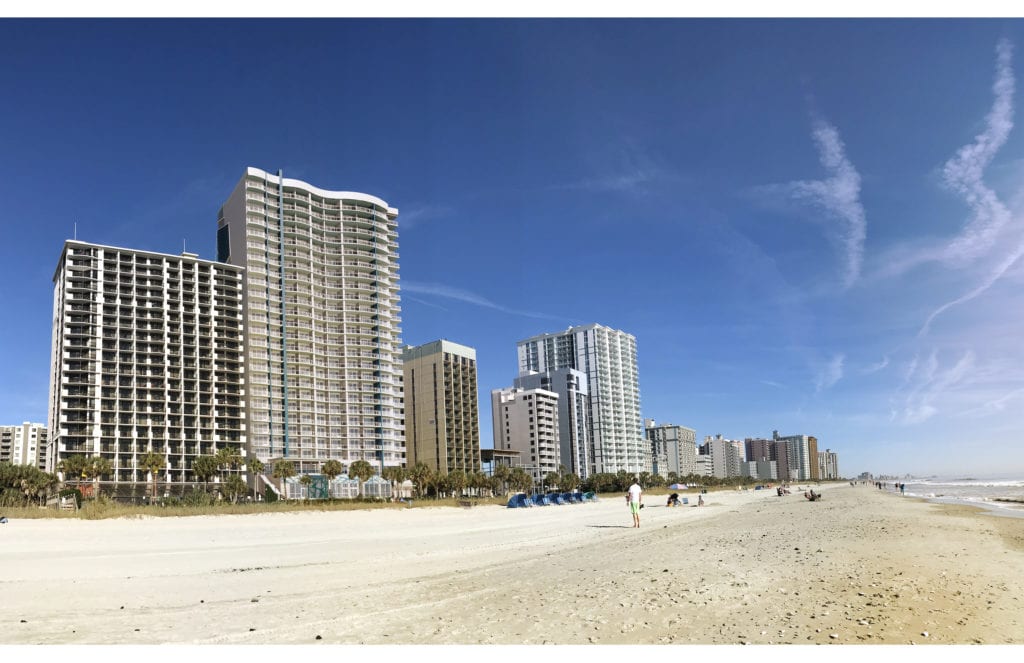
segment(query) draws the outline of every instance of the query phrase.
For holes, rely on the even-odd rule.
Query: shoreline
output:
[[[500,507],[329,511],[121,520],[26,519],[3,526],[0,564],[4,566],[1,644],[684,644],[1024,644],[1024,520],[992,517],[978,506],[938,504],[846,484],[825,485],[821,502],[807,502],[798,491],[781,498],[768,491],[712,491],[705,495],[707,506],[664,507],[662,495],[649,495],[640,530],[632,529],[628,509],[614,497],[587,504],[511,509]]]

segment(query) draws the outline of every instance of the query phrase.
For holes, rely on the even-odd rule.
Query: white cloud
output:
[[[888,366],[890,361],[888,356],[885,356],[881,361],[870,365],[864,368],[862,371],[863,374],[872,374],[882,370]]]
[[[986,119],[983,131],[976,136],[973,142],[960,148],[943,166],[942,174],[945,185],[963,198],[970,211],[970,216],[963,229],[958,235],[948,240],[916,239],[891,249],[881,261],[877,276],[884,278],[901,275],[920,265],[933,262],[960,268],[978,263],[982,258],[989,258],[992,251],[1006,245],[1005,239],[1000,237],[1001,232],[1012,225],[1013,215],[991,187],[985,183],[983,176],[997,153],[1005,144],[1013,127],[1015,81],[1012,65],[1012,46],[1007,40],[1001,40],[997,45],[996,73],[992,88],[995,99]]]
[[[452,211],[450,207],[439,205],[434,205],[428,204],[407,210],[401,210],[398,219],[400,230],[409,230],[419,225],[424,222],[444,217],[450,215]]]
[[[981,284],[969,292],[940,306],[931,313],[917,334],[919,338],[927,334],[934,319],[947,310],[953,307],[971,300],[982,294],[998,281],[1024,254],[1024,241],[1016,249],[995,265],[993,269]]]
[[[830,176],[824,180],[801,180],[782,185],[771,185],[758,187],[757,191],[771,196],[783,192],[792,199],[810,203],[821,208],[840,222],[841,227],[830,234],[830,239],[839,245],[843,255],[842,281],[845,288],[850,286],[860,277],[863,259],[863,249],[867,227],[865,211],[859,199],[861,184],[861,176],[845,154],[845,148],[838,131],[834,126],[822,120],[816,120],[811,134],[818,149],[820,162]]]
[[[1009,402],[1020,399],[1024,396],[1024,388],[1018,388],[996,399],[986,401],[980,406],[967,411],[964,414],[968,416],[975,416],[982,417],[998,413],[1004,411]]]
[[[589,178],[569,183],[552,185],[548,189],[557,190],[570,190],[603,191],[638,194],[646,193],[646,186],[663,176],[661,172],[657,170],[644,168],[635,168],[630,170],[599,178]]]
[[[837,354],[825,365],[821,368],[816,379],[816,391],[820,392],[831,387],[839,381],[843,376],[843,366],[845,358],[845,354]]]
[[[402,291],[434,296],[450,299],[519,316],[543,319],[563,320],[564,318],[528,311],[523,311],[510,308],[495,303],[484,297],[473,292],[441,284],[431,283],[422,283],[403,281],[401,285]]]
[[[958,264],[972,261],[982,256],[992,245],[998,232],[1010,219],[1009,211],[994,192],[983,182],[983,173],[1001,147],[1005,144],[1013,125],[1014,76],[1012,66],[1012,48],[1008,41],[1002,39],[997,46],[997,69],[993,89],[995,100],[986,120],[985,130],[975,138],[974,142],[961,148],[945,165],[943,173],[946,184],[962,196],[971,209],[972,217],[961,235],[948,246],[944,256],[947,262]]]
[[[951,390],[970,376],[975,366],[975,353],[968,349],[953,366],[946,371],[940,370],[938,351],[933,351],[924,365],[920,364],[915,356],[912,368],[906,375],[907,380],[917,378],[916,384],[905,394],[902,407],[896,413],[905,425],[921,423],[940,413],[938,402],[946,397]]]

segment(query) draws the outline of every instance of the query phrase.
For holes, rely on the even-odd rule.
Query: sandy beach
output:
[[[840,484],[824,488],[825,500],[811,503],[797,493],[779,498],[774,491],[732,491],[708,494],[706,507],[666,508],[664,496],[648,496],[640,529],[634,529],[623,499],[587,504],[513,509],[491,506],[94,521],[14,520],[0,528],[0,644],[266,644],[813,644],[1018,644],[1024,642],[1024,519],[996,517],[975,509],[932,504],[867,487]]]

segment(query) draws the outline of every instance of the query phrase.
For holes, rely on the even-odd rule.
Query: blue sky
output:
[[[76,230],[80,240],[172,253],[187,249],[214,258],[216,211],[250,164],[325,188],[369,192],[399,208],[403,341],[415,345],[442,337],[477,348],[483,447],[491,444],[489,391],[512,384],[516,340],[597,321],[637,336],[643,416],[733,438],[805,432],[840,454],[840,471],[998,474],[1024,471],[1019,453],[1024,423],[1024,138],[1015,126],[1024,35],[1020,20],[337,20],[0,20],[0,201],[0,307],[0,423],[46,420],[53,272],[64,240]]]

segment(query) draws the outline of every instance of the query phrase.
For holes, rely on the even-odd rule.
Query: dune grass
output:
[[[63,511],[55,508],[33,507],[11,507],[0,510],[0,514],[10,520],[23,519],[55,519],[96,520],[118,518],[179,517],[209,515],[242,515],[246,514],[365,510],[370,509],[397,509],[443,507],[458,508],[460,500],[452,498],[425,498],[412,500],[411,503],[364,500],[320,500],[306,501],[300,500],[236,504],[224,503],[197,506],[179,505],[170,506],[122,504],[107,500],[86,500],[78,511]],[[487,498],[468,498],[473,505],[505,504],[507,500],[503,497]]]

